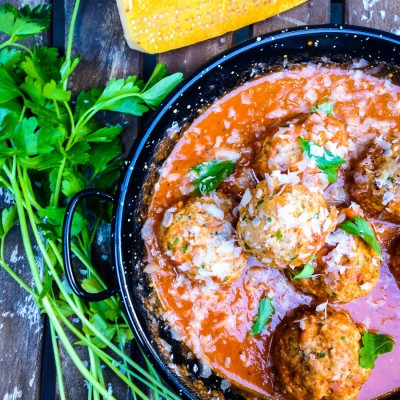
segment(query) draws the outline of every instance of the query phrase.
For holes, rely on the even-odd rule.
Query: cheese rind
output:
[[[126,40],[130,48],[143,52],[152,53],[159,53],[186,46],[230,32],[280,13],[303,3],[308,0],[192,0],[189,6],[187,0],[116,0]]]

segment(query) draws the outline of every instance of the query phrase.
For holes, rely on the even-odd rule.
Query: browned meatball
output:
[[[361,206],[365,212],[371,216],[387,220],[396,223],[400,223],[400,134],[396,135],[388,135],[378,138],[370,148],[365,158],[356,166],[354,177],[354,184],[351,191],[353,196]]]
[[[267,136],[262,147],[257,156],[255,168],[258,174],[263,177],[266,172],[270,174],[274,171],[308,173],[316,173],[320,172],[313,162],[308,162],[309,160],[304,158],[302,149],[299,141],[299,137],[315,142],[341,158],[346,158],[348,151],[348,136],[343,122],[330,115],[328,116],[322,112],[316,112],[294,123],[290,123],[285,127],[279,127],[274,133]]]
[[[337,211],[334,207],[330,209],[320,191],[312,191],[299,184],[288,184],[274,189],[265,181],[261,181],[256,188],[246,192],[240,205],[237,232],[239,242],[243,249],[263,263],[272,267],[280,269],[304,265],[324,244],[326,236],[335,229]]]
[[[177,268],[192,280],[204,281],[211,279],[219,283],[229,283],[238,278],[247,264],[247,256],[236,242],[235,231],[232,225],[234,219],[232,214],[233,204],[227,195],[220,193],[216,193],[207,196],[192,198],[185,202],[180,202],[165,212],[162,224],[160,243],[166,254]]]
[[[370,292],[378,282],[380,269],[380,259],[376,253],[365,241],[346,232],[339,228],[327,237],[325,246],[316,254],[316,258],[311,263],[314,268],[314,274],[311,278],[297,279],[293,279],[293,283],[304,291],[322,299],[332,302],[337,302],[346,303],[363,296]]]
[[[243,195],[247,188],[254,188],[257,183],[257,179],[255,175],[254,171],[251,167],[236,166],[234,173],[230,175],[220,184],[219,189],[234,196],[239,200]]]
[[[293,317],[285,319],[275,332],[272,347],[272,352],[277,372],[283,391],[295,400],[351,400],[356,399],[362,385],[367,379],[371,370],[362,368],[359,364],[359,357],[358,352],[361,346],[361,335],[359,330],[347,314],[329,308],[327,311],[318,312],[310,310],[298,310]]]

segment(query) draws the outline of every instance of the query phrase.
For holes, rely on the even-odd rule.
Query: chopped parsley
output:
[[[327,353],[325,352],[320,352],[322,353],[317,353],[316,355],[318,359],[321,359],[326,357]]]
[[[188,243],[185,243],[184,248],[183,246],[182,252],[185,254],[187,251],[189,246]]]
[[[366,220],[362,218],[356,216],[354,218],[354,222],[348,220],[344,221],[340,227],[342,230],[355,236],[361,237],[364,241],[372,247],[379,256],[382,259],[382,254],[380,246],[372,230]]]
[[[283,234],[280,228],[277,233],[277,237],[279,241],[280,240],[283,238]]]
[[[317,257],[315,255],[310,258],[310,259],[307,263],[303,268],[301,272],[293,276],[293,279],[303,279],[308,278],[314,274],[314,269],[312,265],[312,261]]]
[[[312,112],[315,113],[318,111],[323,111],[326,115],[330,115],[333,114],[334,110],[334,104],[332,101],[328,100],[325,101],[321,103],[316,106],[313,106],[311,109]]]
[[[308,157],[314,160],[317,166],[322,172],[326,174],[330,183],[337,182],[337,173],[339,168],[341,164],[345,164],[347,162],[339,156],[336,156],[328,150],[313,141],[304,139],[299,137],[300,144],[303,151],[307,153]]]
[[[260,302],[257,317],[255,322],[253,326],[250,331],[250,335],[254,336],[260,334],[265,326],[268,322],[270,318],[273,314],[275,310],[275,309],[270,298],[266,297],[264,297]]]
[[[362,343],[363,345],[359,351],[359,355],[360,357],[359,362],[361,367],[367,369],[373,369],[375,366],[374,362],[375,362],[379,355],[391,352],[395,344],[394,339],[387,335],[365,332],[362,336]]]
[[[205,195],[214,192],[222,181],[234,171],[236,165],[236,161],[226,160],[223,161],[219,160],[212,160],[212,161],[199,164],[195,166],[190,169],[190,177],[192,178],[194,187],[195,187],[194,194],[198,195],[200,194]]]
[[[168,249],[170,250],[174,249],[178,242],[179,242],[179,238],[175,238],[173,242],[168,243]]]

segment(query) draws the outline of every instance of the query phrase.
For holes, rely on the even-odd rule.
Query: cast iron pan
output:
[[[383,62],[394,75],[392,82],[400,84],[400,74],[396,66],[400,64],[400,39],[394,35],[376,30],[351,26],[325,25],[296,28],[276,32],[249,40],[220,55],[188,78],[173,91],[148,121],[142,140],[131,150],[116,197],[94,190],[83,191],[72,199],[68,208],[64,224],[64,258],[67,276],[72,289],[77,295],[89,301],[99,301],[115,293],[120,294],[133,331],[143,350],[167,382],[185,399],[205,399],[217,394],[230,400],[243,398],[240,390],[233,387],[220,391],[221,378],[213,374],[207,378],[200,378],[202,368],[199,362],[182,343],[176,340],[168,325],[162,321],[158,302],[154,298],[147,274],[143,272],[145,257],[141,233],[154,183],[158,177],[158,170],[187,126],[199,113],[216,99],[245,82],[277,69],[301,62],[326,62],[326,56],[332,62],[351,63],[354,58],[364,57],[372,66]],[[83,197],[101,197],[114,204],[114,216],[111,235],[114,271],[119,285],[98,294],[87,293],[79,285],[73,273],[70,257],[70,232],[74,210]],[[175,372],[168,367],[171,355],[166,353],[160,343],[160,338],[164,339],[172,348]],[[400,399],[399,395],[391,394],[387,399]]]

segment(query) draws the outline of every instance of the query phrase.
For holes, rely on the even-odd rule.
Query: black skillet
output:
[[[388,71],[394,73],[393,82],[400,84],[400,75],[395,66],[400,64],[400,37],[376,30],[351,26],[326,25],[290,29],[276,32],[249,40],[220,55],[188,78],[174,90],[156,111],[146,125],[142,140],[132,148],[115,198],[104,192],[89,189],[78,194],[70,202],[64,223],[64,258],[67,277],[73,291],[87,301],[100,301],[115,293],[120,293],[133,332],[143,350],[167,382],[185,399],[200,399],[209,398],[211,394],[222,394],[228,399],[243,398],[239,390],[231,387],[221,392],[221,378],[213,374],[203,379],[201,365],[185,346],[175,339],[170,329],[160,318],[160,309],[150,301],[156,295],[152,292],[147,274],[143,272],[145,257],[141,232],[153,186],[157,179],[159,168],[187,126],[207,105],[239,85],[276,69],[300,62],[325,62],[325,56],[334,62],[347,63],[361,56],[373,65],[383,62],[388,64]],[[87,293],[79,285],[74,276],[70,256],[70,234],[73,215],[78,203],[85,197],[98,197],[114,203],[114,216],[111,234],[113,263],[118,285],[98,294]],[[169,367],[170,357],[160,344],[160,337],[172,346],[173,361],[179,370],[179,376]],[[385,398],[393,400],[399,399],[400,395],[392,394]],[[178,132],[172,135],[171,127],[178,127]]]

